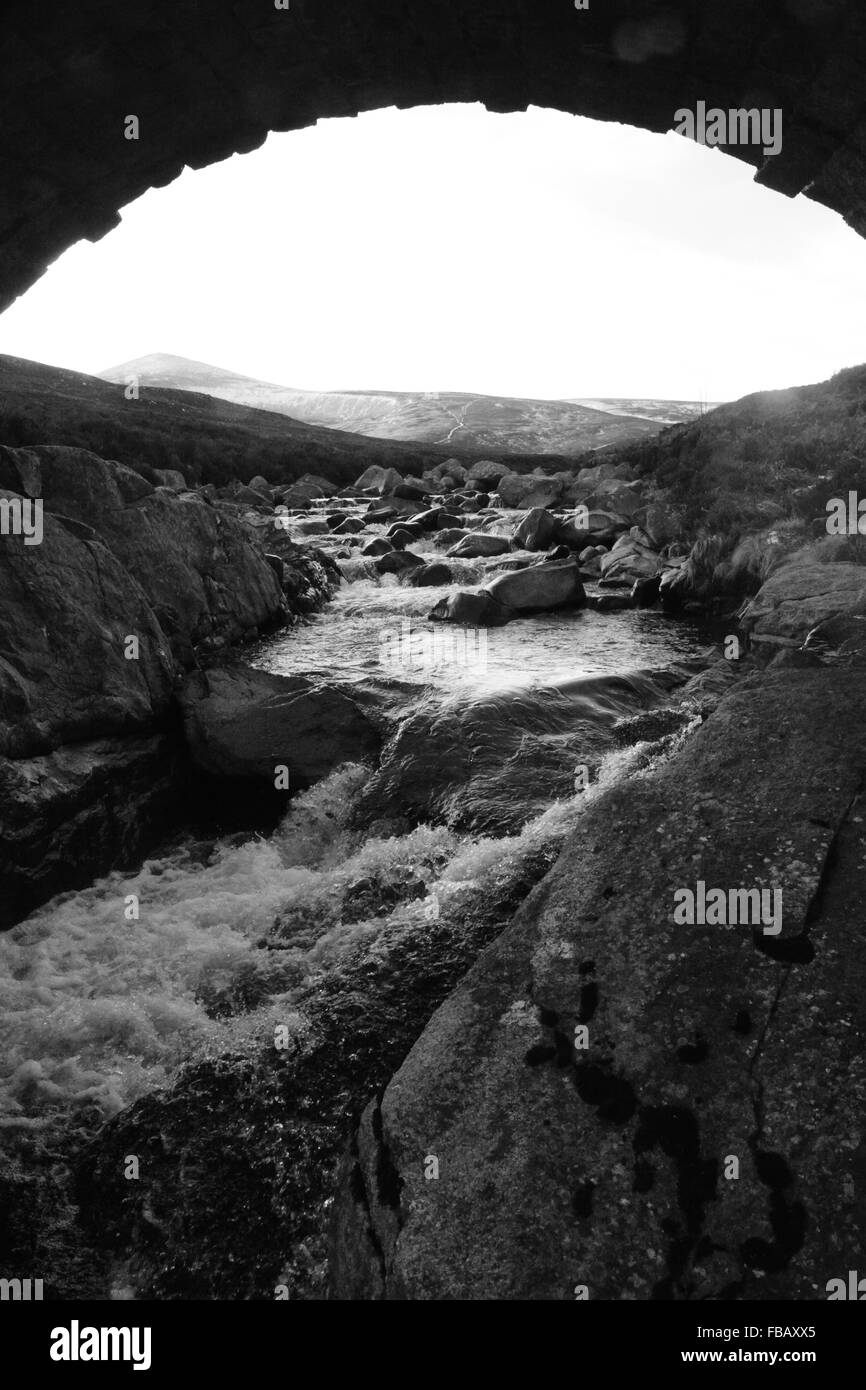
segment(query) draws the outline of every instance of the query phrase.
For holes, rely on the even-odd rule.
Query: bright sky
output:
[[[674,134],[664,136],[534,108],[523,114],[495,115],[469,105],[371,113],[269,138],[261,150],[182,176],[170,187],[150,192],[124,210],[120,227],[94,246],[84,241],[70,249],[0,320],[0,351],[90,373],[151,352],[174,353],[284,385],[314,389],[464,390],[501,395],[548,397],[625,396],[727,400],[751,391],[822,380],[839,368],[866,361],[866,244],[830,212],[804,198],[792,201],[754,185],[751,167]]]

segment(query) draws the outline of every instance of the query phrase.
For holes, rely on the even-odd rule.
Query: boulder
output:
[[[395,550],[405,550],[406,546],[413,544],[418,540],[418,536],[413,532],[401,526],[398,526],[388,531],[388,539],[390,539],[392,546]]]
[[[413,571],[410,576],[409,583],[414,587],[440,587],[452,582],[453,576],[451,568],[442,562],[433,562]]]
[[[282,493],[283,503],[292,510],[309,510],[311,506],[312,496],[308,491],[297,487],[290,487]]]
[[[339,535],[356,535],[364,531],[366,523],[359,518],[347,517],[338,524],[334,529],[334,534]]]
[[[513,548],[534,551],[546,550],[552,543],[557,531],[557,520],[546,509],[534,508],[528,512],[516,528],[512,537]]]
[[[258,492],[247,486],[241,486],[235,495],[235,500],[247,506],[270,510],[273,505],[271,497]]]
[[[657,552],[645,546],[629,535],[620,536],[610,551],[601,558],[600,566],[602,575],[605,579],[621,578],[651,578],[660,572],[662,562]]]
[[[499,625],[508,621],[512,614],[493,598],[485,588],[475,591],[455,590],[436,604],[429,614],[430,621],[454,623],[469,626],[484,626]]]
[[[397,509],[389,506],[371,505],[365,515],[365,521],[368,525],[379,524],[383,524],[392,520],[397,514]]]
[[[563,485],[561,478],[549,478],[539,472],[529,474],[508,473],[498,482],[497,491],[503,506],[509,508],[520,508],[549,507],[562,499]]]
[[[586,599],[577,564],[571,561],[566,563],[546,563],[499,576],[485,586],[488,593],[503,608],[517,612],[549,609],[567,605],[581,605]]]
[[[152,485],[131,469],[79,449],[51,445],[24,451],[0,449],[0,479],[36,488],[43,501],[41,542],[27,547],[23,537],[7,536],[0,544],[0,792],[4,841],[0,854],[0,925],[5,926],[55,891],[82,886],[95,875],[126,865],[173,826],[180,802],[171,710],[176,680],[198,654],[233,643],[285,619],[287,604],[268,545],[251,538],[234,508]],[[20,502],[21,496],[6,489],[4,496]]]
[[[437,549],[454,546],[456,543],[469,534],[466,530],[458,527],[450,527],[436,533],[434,537],[434,544]]]
[[[488,460],[481,460],[473,463],[466,476],[468,482],[482,485],[489,490],[495,490],[501,479],[509,472],[507,465]]]
[[[371,465],[357,480],[354,486],[356,490],[363,492],[368,491],[374,491],[380,496],[393,492],[396,487],[402,483],[402,475],[393,468],[384,468],[378,465]]]
[[[393,574],[400,574],[425,564],[424,560],[410,551],[402,550],[384,555],[375,562],[375,568],[380,575]]]
[[[393,489],[393,495],[396,497],[421,502],[425,501],[427,497],[427,493],[423,485],[405,481],[397,484]]]
[[[580,552],[578,557],[581,565],[598,565],[602,556],[608,552],[606,546],[596,545],[586,547]]]
[[[0,539],[0,757],[19,758],[46,753],[64,744],[153,730],[168,711],[177,662],[168,639],[140,582],[91,528],[44,512],[42,544],[25,547],[22,538],[11,536]],[[137,659],[126,659],[129,635],[137,641]],[[273,591],[280,588],[263,561]]]
[[[154,474],[158,479],[160,484],[178,492],[188,491],[187,484],[183,474],[179,470],[165,469],[160,470],[154,470]]]
[[[503,554],[510,550],[511,546],[507,538],[493,535],[483,532],[470,532],[464,536],[445,553],[450,557],[459,558],[474,558],[492,556]]]
[[[612,541],[624,530],[629,528],[629,519],[621,515],[597,510],[585,510],[578,508],[573,518],[568,518],[558,521],[556,538],[576,549],[585,548],[587,541],[596,542],[601,538]]]
[[[250,481],[248,485],[252,491],[258,493],[273,504],[274,499],[273,490],[271,486],[264,477],[260,475],[256,475]]]
[[[626,485],[615,479],[603,480],[588,496],[583,499],[583,503],[590,511],[601,510],[612,512],[630,519],[644,506],[644,500],[638,484]]]
[[[349,696],[337,688],[300,677],[283,677],[241,665],[194,673],[187,680],[179,696],[188,748],[196,768],[214,778],[254,784],[272,794],[278,769],[287,767],[289,789],[308,787],[344,763],[361,761],[377,752],[381,738],[368,717]]]
[[[363,546],[360,553],[366,557],[380,557],[391,552],[393,547],[389,541],[383,537],[375,537]]]
[[[753,647],[769,652],[774,649],[806,646],[811,634],[811,648],[817,652],[819,646],[852,654],[866,647],[866,567],[851,562],[821,563],[807,555],[793,557],[776,570],[742,611],[741,623]]]
[[[320,475],[312,474],[308,472],[301,476],[293,486],[307,488],[312,496],[319,497],[331,497],[337,494],[340,490],[337,485]]]
[[[424,499],[418,500],[391,494],[382,497],[381,503],[371,506],[368,521],[370,517],[370,513],[377,512],[383,507],[393,509],[393,514],[405,517],[413,517],[428,510]]]
[[[432,471],[434,474],[439,472],[440,477],[449,477],[459,486],[464,485],[467,479],[468,473],[466,467],[456,458],[450,458],[440,465],[436,465]]]
[[[630,482],[635,479],[635,475],[629,464],[603,463],[579,470],[576,480],[579,485],[593,487],[612,479],[617,479],[623,482]]]
[[[435,507],[423,512],[416,514],[413,519],[413,525],[425,532],[434,531],[439,528],[439,518],[443,515],[442,508]]]
[[[215,644],[233,643],[249,631],[276,620],[285,612],[279,585],[264,559],[264,550],[251,545],[247,531],[236,516],[217,509],[193,494],[178,496],[163,488],[155,489],[131,469],[79,449],[47,444],[26,452],[38,460],[45,511],[92,528],[133,580],[140,586],[177,659],[189,664],[194,647],[206,639]],[[27,549],[28,558],[45,548],[38,546]],[[6,456],[22,451],[0,450]]]
[[[467,469],[456,459],[451,459],[439,463],[424,472],[422,480],[430,491],[438,490],[447,490],[445,486],[446,480],[452,487],[459,487],[465,484],[467,476]]]
[[[854,674],[784,670],[747,691],[738,685],[680,750],[651,775],[627,779],[590,800],[555,866],[436,1014],[383,1093],[370,1103],[355,1137],[336,1208],[332,1255],[332,1298],[394,1301],[574,1301],[576,1287],[591,1301],[685,1301],[706,1306],[729,1299],[792,1305],[824,1296],[827,1280],[855,1267],[864,1210],[857,1179],[863,1142],[851,1116],[862,1108],[862,835],[849,817],[866,757],[866,700]],[[784,889],[784,918],[778,940],[751,926],[677,925],[673,890],[713,885]],[[839,1192],[849,1192],[851,1235],[840,1247]],[[438,1158],[440,1181],[428,1181],[424,1156]],[[729,1181],[731,1155],[738,1156],[738,1181]]]
[[[39,755],[10,759],[0,757],[0,803],[3,809],[3,834],[0,843],[0,931],[10,927],[55,894],[89,887],[95,878],[114,870],[132,868],[176,827],[182,805],[177,788],[188,775],[177,740],[167,734],[114,737],[70,744]]]

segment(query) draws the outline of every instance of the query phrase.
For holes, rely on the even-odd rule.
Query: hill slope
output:
[[[826,382],[781,390],[757,393],[720,407],[694,423],[663,430],[655,439],[605,452],[605,460],[629,463],[641,477],[651,477],[681,507],[689,527],[725,530],[786,516],[806,518],[825,516],[826,501],[854,489],[866,498],[866,365],[843,370]]]
[[[308,471],[321,474],[340,484],[352,483],[372,463],[393,467],[404,473],[420,473],[455,453],[468,462],[492,452],[375,439],[303,423],[276,412],[235,404],[210,395],[148,387],[137,400],[126,400],[123,388],[99,378],[0,354],[0,443],[15,447],[48,443],[76,445],[136,467],[177,468],[192,482],[224,483],[236,477],[246,481],[259,472],[273,482],[288,482]],[[509,464],[519,472],[548,461],[553,469],[568,466],[567,458],[509,455]]]
[[[536,452],[573,454],[655,435],[661,426],[699,413],[696,405],[688,416],[682,410],[687,403],[653,402],[623,402],[627,409],[617,413],[616,403],[519,399],[453,392],[303,391],[249,378],[211,365],[168,354],[152,354],[109,368],[98,375],[117,384],[136,376],[142,386],[180,389],[201,392],[240,404],[285,414],[305,423],[362,434],[371,438],[408,441],[488,452]],[[647,415],[639,414],[641,404],[647,407]]]

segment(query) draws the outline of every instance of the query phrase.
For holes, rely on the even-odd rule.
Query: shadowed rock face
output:
[[[192,663],[194,648],[201,643],[228,644],[283,616],[282,592],[273,571],[249,543],[242,526],[192,494],[177,495],[154,487],[132,470],[77,448],[43,446],[26,450],[0,449],[0,484],[8,493],[44,499],[44,534],[41,544],[26,545],[22,536],[3,536],[0,554],[3,603],[0,619],[3,659],[0,669],[0,756],[21,757],[85,739],[154,729],[168,708],[176,667]],[[139,649],[131,660],[127,655],[127,637],[135,636]]]
[[[823,1299],[827,1281],[855,1267],[866,1221],[860,1115],[865,1096],[862,932],[864,837],[857,806],[866,754],[860,674],[814,670],[751,678],[729,696],[679,754],[653,777],[633,780],[596,799],[553,870],[434,1017],[381,1098],[367,1108],[338,1206],[333,1267],[335,1294],[341,1298],[569,1300],[585,1285],[591,1299]],[[784,917],[778,937],[763,936],[760,926],[675,925],[674,890],[702,881],[712,886],[783,886]],[[438,1178],[430,1180],[429,1156],[438,1160]]]
[[[171,823],[171,807],[179,802],[180,761],[173,706],[176,677],[202,652],[219,650],[283,620],[298,603],[285,600],[279,580],[237,517],[214,508],[202,496],[156,488],[130,468],[76,448],[50,445],[18,450],[0,447],[0,497],[19,506],[38,500],[43,510],[41,541],[29,545],[22,533],[0,536],[0,822],[1,930],[58,889],[81,887],[95,875],[126,861],[149,841],[157,825]],[[327,574],[313,561],[307,575],[327,593]]]
[[[260,146],[269,131],[305,127],[324,117],[349,116],[378,107],[480,101],[493,111],[524,110],[529,103],[661,131],[670,130],[679,107],[782,107],[785,116],[783,153],[766,161],[758,147],[732,147],[729,152],[760,167],[759,181],[791,196],[801,191],[839,212],[859,231],[866,229],[866,28],[861,0],[787,0],[759,6],[748,0],[708,6],[704,0],[613,0],[584,11],[550,0],[482,0],[463,8],[433,0],[373,0],[361,7],[344,0],[293,0],[286,10],[254,0],[124,6],[97,0],[52,9],[50,19],[28,0],[8,0],[3,13],[3,85],[0,106],[0,309],[37,279],[51,259],[81,237],[96,240],[118,223],[118,210],[151,187],[167,184],[187,165],[196,168]],[[139,117],[139,139],[125,139],[124,123],[130,113]]]

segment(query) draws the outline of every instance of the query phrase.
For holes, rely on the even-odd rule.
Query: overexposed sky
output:
[[[674,134],[658,135],[541,109],[504,116],[466,105],[381,111],[270,137],[262,149],[183,176],[166,189],[152,190],[123,211],[122,225],[100,242],[74,245],[0,319],[0,352],[92,373],[150,352],[174,353],[289,386],[314,389],[457,390],[536,397],[627,396],[728,400],[752,391],[822,380],[841,367],[866,361],[866,243],[832,213],[802,197],[792,201],[754,185],[751,167]]]

